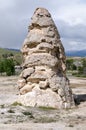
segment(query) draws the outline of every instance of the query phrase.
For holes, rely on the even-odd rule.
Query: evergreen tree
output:
[[[5,71],[8,76],[16,74],[15,73],[15,65],[13,59],[8,59],[4,58],[4,59],[0,61],[0,72],[2,75],[3,71],[4,73]]]
[[[14,62],[13,59],[5,59],[4,63],[4,67],[5,71],[8,76],[15,74]]]
[[[4,60],[1,60],[0,63],[0,73],[3,74],[1,73],[5,72],[4,67]]]
[[[66,62],[67,68],[68,70],[72,70],[73,66],[73,61],[74,63],[73,59],[67,59]]]

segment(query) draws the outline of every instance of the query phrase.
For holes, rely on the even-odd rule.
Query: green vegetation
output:
[[[82,77],[86,77],[86,58],[69,58],[66,60],[67,72],[68,72],[73,75],[75,76]]]
[[[7,77],[8,76],[16,74],[15,73],[15,68],[13,67],[15,67],[13,59],[4,59],[0,60],[0,73],[3,74],[1,73],[6,72]]]
[[[9,109],[8,112],[9,113],[15,113],[14,110]]]
[[[1,106],[0,104],[0,108],[5,108],[5,105],[3,103]]]
[[[0,48],[0,60],[6,58],[4,59],[11,58],[14,60],[15,65],[20,65],[22,62],[22,55],[20,51],[12,50],[11,50]]]
[[[73,68],[73,64],[74,60],[72,59],[68,59],[66,60],[67,68],[68,70],[72,70]]]
[[[25,111],[27,112],[22,112],[25,116],[29,116],[29,118],[34,118],[33,114],[31,112]]]
[[[14,106],[18,106],[16,105],[22,106],[22,104],[17,102],[18,101],[14,102],[14,103],[10,105]]]
[[[47,110],[56,110],[56,108],[51,107],[39,106],[39,108],[46,111]]]
[[[1,75],[4,73],[6,73],[7,76],[14,75],[15,73],[15,66],[17,65],[21,65],[22,61],[22,56],[20,52],[20,51],[13,50],[9,50],[0,48],[0,71]]]
[[[69,124],[68,127],[74,127],[74,125],[73,124]]]

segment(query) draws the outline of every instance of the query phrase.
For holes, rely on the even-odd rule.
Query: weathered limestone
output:
[[[72,92],[69,86],[69,81],[66,76],[66,68],[65,63],[66,59],[65,55],[64,48],[60,40],[60,37],[56,27],[53,20],[52,19],[50,14],[47,9],[41,8],[37,8],[33,15],[32,19],[31,20],[31,25],[30,23],[28,34],[25,40],[23,46],[21,50],[24,58],[23,63],[23,70],[20,76],[20,78],[18,82],[18,84],[20,92],[19,100],[23,105],[30,106],[42,106],[60,108],[72,108],[70,107],[74,106],[74,101]]]

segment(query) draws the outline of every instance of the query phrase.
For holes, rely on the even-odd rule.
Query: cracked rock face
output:
[[[18,82],[19,92],[20,90],[19,103],[20,101],[23,105],[30,106],[41,106],[59,108],[71,108],[74,104],[74,102],[72,92],[69,86],[69,81],[66,76],[66,68],[65,63],[66,59],[63,45],[62,44],[60,38],[60,36],[56,27],[53,20],[52,19],[50,14],[47,9],[41,8],[37,8],[34,13],[31,20],[31,23],[28,30],[28,34],[24,42],[21,50],[23,55],[23,62],[22,67],[23,65],[23,70],[20,76],[20,78]]]

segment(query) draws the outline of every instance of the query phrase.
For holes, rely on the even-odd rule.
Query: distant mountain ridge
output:
[[[86,50],[76,50],[72,51],[66,51],[66,56],[75,57],[86,57]],[[20,51],[19,49],[10,49],[8,50]]]
[[[66,56],[73,57],[86,57],[86,50],[78,50],[70,51],[72,50],[68,51],[70,50],[66,51]],[[3,49],[11,51],[20,52],[20,50],[19,49],[15,49],[11,48],[13,49],[9,48],[3,48]]]
[[[73,51],[69,50],[71,51],[66,51],[66,56],[75,57],[86,57],[86,50],[75,50]]]
[[[15,51],[19,52],[21,50],[17,49],[9,48],[3,48],[7,50]]]

